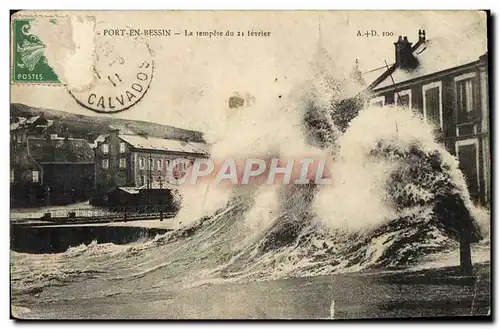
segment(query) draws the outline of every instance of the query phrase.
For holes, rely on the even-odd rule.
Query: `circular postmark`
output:
[[[126,110],[138,103],[146,94],[152,81],[154,69],[154,63],[149,46],[141,36],[130,32],[134,30],[128,28],[120,29],[112,26],[108,23],[101,22],[96,24],[94,42],[94,64],[91,69],[93,76],[92,83],[83,88],[79,88],[72,86],[67,86],[69,92],[79,105],[99,113],[116,113]],[[114,31],[114,33],[106,33],[106,31]]]

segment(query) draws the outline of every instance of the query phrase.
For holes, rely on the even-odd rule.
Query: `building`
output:
[[[97,147],[98,147],[99,143],[105,142],[103,141],[110,135],[106,134],[102,134],[100,135],[99,135],[94,139],[92,143],[90,143],[91,148],[94,149]]]
[[[95,176],[94,153],[85,139],[64,138],[53,134],[45,138],[40,138],[28,136],[25,143],[12,143],[10,155],[11,159],[10,175],[11,197],[11,206],[34,206],[73,203],[79,200],[85,200],[89,198],[94,188]]]
[[[458,158],[460,167],[466,178],[471,197],[480,204],[489,205],[491,198],[491,173],[488,83],[488,55],[486,47],[473,39],[465,36],[460,41],[444,38],[427,39],[425,30],[419,30],[417,43],[413,44],[405,37],[400,36],[394,44],[395,52],[394,63],[363,74],[363,78],[368,84],[367,90],[370,95],[369,103],[380,105],[396,104],[406,106],[420,113],[426,121],[431,123],[435,126],[437,134],[448,150]]]
[[[36,115],[28,118],[26,117],[11,117],[10,124],[10,134],[11,142],[20,144],[26,142],[28,136],[35,136],[42,137],[48,130],[53,124],[53,120],[46,120],[43,114],[41,115]]]
[[[125,209],[136,211],[152,212],[165,211],[177,211],[179,206],[180,199],[176,199],[176,186],[173,186],[167,183],[155,183],[150,186],[146,185],[139,187],[121,187],[119,186],[109,190],[101,197],[92,198],[91,203],[95,205],[111,207],[118,210]]]
[[[119,129],[111,129],[102,142],[98,142],[98,146],[95,149],[96,183],[97,190],[104,193],[117,187],[134,187],[151,186],[155,184],[165,184],[170,180],[167,176],[167,168],[173,159],[182,158],[192,161],[197,158],[208,158],[208,145],[204,143],[152,137],[145,135],[133,135],[119,134]]]

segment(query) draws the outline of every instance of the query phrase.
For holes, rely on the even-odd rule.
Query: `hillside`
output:
[[[195,141],[202,141],[203,137],[200,132],[149,122],[123,119],[115,118],[90,116],[75,114],[58,110],[37,108],[17,103],[12,103],[10,107],[10,116],[13,117],[19,116],[26,117],[37,115],[44,115],[46,119],[54,120],[54,126],[57,127],[56,131],[68,130],[73,138],[83,138],[92,141],[101,134],[107,134],[110,127],[120,129],[121,133],[135,134],[146,133],[151,136],[162,138],[181,139],[185,139]]]

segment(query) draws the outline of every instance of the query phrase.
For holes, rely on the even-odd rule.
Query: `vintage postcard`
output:
[[[490,256],[491,158],[488,37],[489,12],[481,11],[19,11],[11,13],[10,194],[10,252],[11,318],[16,319],[317,319],[338,320],[455,317],[491,318],[491,260]]]

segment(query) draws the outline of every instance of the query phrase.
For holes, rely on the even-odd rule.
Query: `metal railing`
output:
[[[26,219],[36,219],[45,220],[53,222],[62,222],[69,223],[73,222],[77,223],[84,222],[102,222],[121,221],[145,219],[166,218],[170,218],[175,216],[178,212],[162,210],[160,206],[156,205],[146,205],[142,206],[126,206],[107,208],[95,208],[49,209],[33,214],[34,213],[18,216],[15,217]]]

